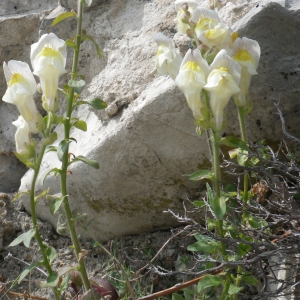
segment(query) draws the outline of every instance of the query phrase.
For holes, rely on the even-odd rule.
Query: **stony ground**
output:
[[[40,283],[46,278],[42,272],[35,269],[31,273],[20,285],[14,285],[14,282],[27,265],[39,260],[40,256],[37,244],[33,239],[28,249],[23,244],[13,247],[7,247],[18,235],[30,229],[31,225],[31,221],[30,217],[19,202],[11,202],[12,195],[0,193],[0,286],[10,292],[27,293],[50,299],[51,298],[51,291],[40,287]],[[167,230],[120,238],[114,241],[109,241],[103,244],[110,252],[115,254],[118,259],[124,267],[123,271],[120,270],[112,257],[105,253],[103,249],[95,244],[95,241],[83,242],[81,247],[89,251],[89,253],[86,259],[86,265],[88,270],[89,276],[99,276],[111,279],[116,276],[120,280],[117,286],[119,294],[124,287],[124,279],[128,276],[133,279],[137,271],[148,263],[161,248],[169,238],[180,229],[170,229]],[[45,242],[56,249],[58,256],[53,263],[54,269],[59,270],[65,267],[75,264],[75,258],[72,249],[70,249],[71,243],[69,238],[58,235],[50,225],[44,222],[39,221],[40,232]],[[166,269],[170,270],[175,268],[178,263],[180,257],[186,253],[186,246],[192,242],[192,237],[187,238],[179,235],[171,240],[163,249],[156,259],[155,264],[162,266]],[[143,271],[146,275],[137,281],[131,284],[136,291],[140,295],[163,289],[176,283],[176,279],[172,278],[162,279]],[[7,294],[0,290],[0,299],[11,299],[15,298],[11,293]]]

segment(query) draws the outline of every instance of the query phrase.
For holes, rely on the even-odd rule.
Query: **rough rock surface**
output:
[[[90,35],[94,36],[103,51],[103,59],[97,60],[92,44],[83,44],[79,71],[86,75],[88,85],[82,97],[100,96],[110,105],[106,112],[97,112],[85,107],[79,109],[76,115],[88,123],[88,132],[83,134],[76,130],[72,134],[79,142],[71,144],[71,151],[76,155],[82,154],[100,162],[101,168],[98,172],[80,163],[72,166],[69,178],[69,192],[74,212],[86,212],[89,220],[93,220],[89,227],[88,236],[100,239],[108,239],[115,236],[151,230],[156,227],[173,225],[173,219],[161,214],[163,210],[170,208],[177,211],[182,209],[182,201],[198,196],[202,185],[194,185],[180,175],[191,172],[208,163],[207,151],[205,139],[196,136],[191,113],[182,94],[169,78],[157,78],[153,63],[156,47],[152,35],[160,31],[172,38],[182,51],[189,47],[177,33],[173,20],[175,16],[173,1],[162,0],[146,1],[137,0],[131,1],[94,1],[93,7],[87,10],[84,25]],[[286,125],[289,132],[297,136],[296,122],[299,118],[299,101],[300,63],[299,50],[300,38],[299,31],[300,25],[299,8],[296,1],[273,3],[257,1],[236,1],[227,3],[219,12],[238,30],[240,35],[255,39],[260,43],[262,54],[257,76],[253,78],[250,94],[254,102],[254,110],[247,119],[247,128],[250,140],[255,141],[267,138],[273,141],[282,138],[280,121],[273,103],[281,101],[280,106],[286,119]],[[40,21],[41,14],[29,14],[38,25],[28,33],[28,45],[37,39],[39,27],[42,33],[50,30],[51,18]],[[38,215],[55,226],[57,219],[50,214],[47,201],[42,200],[38,206]],[[63,39],[74,32],[75,24],[64,21],[60,27],[51,29]],[[45,157],[41,173],[45,174],[49,168],[59,165],[54,153],[50,153]],[[38,186],[39,190],[50,187],[53,194],[59,191],[59,180],[52,175],[46,179],[44,187]],[[226,133],[238,133],[237,117],[227,114],[228,126]],[[29,170],[23,179],[21,189],[27,189],[32,174]],[[9,54],[5,59],[23,59],[23,52],[16,57]],[[7,143],[12,148],[12,132],[7,137]],[[29,47],[23,41],[21,48],[29,53]],[[5,123],[10,124],[13,118],[8,113],[5,117],[11,119]],[[235,111],[234,104],[230,105],[228,111]],[[61,6],[72,7],[72,1],[66,6],[62,1]],[[28,209],[28,201],[23,199],[24,206]],[[5,22],[14,22],[11,18]]]

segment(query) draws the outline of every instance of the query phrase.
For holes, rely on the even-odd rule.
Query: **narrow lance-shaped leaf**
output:
[[[50,211],[53,216],[58,210],[62,204],[64,200],[67,196],[66,194],[65,196],[58,198],[55,199],[51,202],[50,207]]]
[[[42,262],[36,262],[30,265],[19,275],[18,280],[18,284],[20,284],[20,283],[27,275],[28,274],[35,268],[42,265]]]
[[[77,161],[81,161],[92,167],[96,169],[100,169],[98,168],[100,167],[98,162],[94,160],[89,159],[83,156],[78,156],[72,160],[70,164],[75,162]]]
[[[24,164],[29,168],[30,168],[34,169],[35,165],[32,163],[33,162],[26,157],[28,156],[21,154],[23,153],[14,152],[15,156],[19,159],[18,160]]]
[[[29,191],[23,191],[25,192],[21,192],[17,193],[11,201],[11,202],[15,202],[21,195],[25,194],[29,194],[31,192]]]
[[[54,21],[52,22],[51,26],[55,26],[56,25],[62,21],[66,19],[71,17],[75,17],[76,19],[77,15],[74,11],[70,11],[72,12],[65,12],[56,17]]]
[[[10,247],[15,246],[23,242],[26,247],[28,248],[30,244],[30,242],[33,236],[34,236],[36,232],[37,231],[33,228],[28,231],[24,233],[17,237],[14,241],[9,244]]]
[[[56,177],[61,171],[61,170],[57,168],[52,168],[54,169],[49,170],[44,177],[42,181],[42,186],[44,184],[45,180],[49,174],[53,172]]]
[[[249,151],[249,147],[248,146],[245,142],[240,139],[233,136],[227,136],[222,138],[221,137],[220,144],[225,145],[232,148],[241,148],[243,150]]]
[[[100,59],[102,55],[102,54],[101,50],[99,46],[96,42],[92,37],[88,35],[84,35],[83,37],[82,35],[82,40],[88,40],[92,42],[96,49],[97,54]]]
[[[107,105],[102,99],[98,98],[94,98],[86,101],[77,101],[75,105],[75,106],[84,105],[82,104],[87,104],[94,108],[94,109],[99,110],[104,109],[108,106]]]
[[[70,47],[74,49],[76,48],[76,44],[72,41],[74,40],[68,39],[66,40],[66,44],[69,48]]]
[[[45,196],[49,193],[49,187],[48,189],[44,191],[40,194],[34,198],[34,202],[36,203],[39,199]]]
[[[204,179],[213,179],[214,177],[214,175],[211,170],[200,170],[195,172],[191,174],[182,175],[185,176],[189,176],[189,179],[193,181],[198,181]]]

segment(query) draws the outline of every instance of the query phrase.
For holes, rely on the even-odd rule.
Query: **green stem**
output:
[[[245,121],[244,108],[240,106],[236,106],[238,107],[238,116],[240,127],[242,140],[246,143],[247,143],[247,138],[245,125]],[[244,196],[243,198],[246,203],[248,200],[248,196],[249,182],[247,173],[245,171],[244,176]]]
[[[219,148],[219,138],[218,133],[214,130],[212,130],[212,134],[213,142],[212,140],[213,156],[213,161],[214,181],[214,185],[215,197],[218,198],[221,196],[220,185],[220,169]],[[229,272],[226,276],[226,279],[223,291],[220,299],[225,299],[228,293],[228,291],[230,286],[231,278]],[[217,222],[217,226],[218,234],[220,237],[224,237],[223,220],[218,220]],[[224,260],[227,261],[227,256],[225,244],[221,241],[221,252]]]
[[[50,112],[48,115],[48,122],[46,130],[44,135],[44,139],[41,147],[39,151],[39,154],[35,162],[34,174],[31,185],[30,195],[31,217],[35,231],[35,236],[43,258],[43,263],[48,272],[48,276],[54,272],[52,269],[46,253],[47,247],[43,243],[39,230],[37,222],[36,210],[35,193],[35,189],[36,183],[39,173],[42,161],[47,145],[46,139],[49,135],[52,124],[52,115]],[[53,287],[52,289],[54,293],[56,299],[60,299],[59,290],[58,292],[57,287]]]
[[[220,300],[225,300],[227,298],[229,289],[230,288],[231,278],[230,274],[228,272],[226,275],[226,280],[225,282],[223,291],[221,295]]]
[[[237,104],[238,112],[238,116],[242,140],[246,143],[247,143],[247,139],[245,123],[245,119],[244,108],[243,106],[238,106]],[[248,202],[248,197],[249,181],[247,173],[245,171],[244,176],[244,189],[243,198],[244,202]],[[236,286],[239,287],[242,277],[241,272],[242,274],[242,267],[240,266],[239,265],[237,269]],[[242,221],[242,227],[246,226],[246,213],[244,209],[243,208]],[[234,295],[234,300],[236,300],[238,295]],[[241,256],[241,253],[239,253],[239,256]]]
[[[62,197],[64,197],[63,203],[71,238],[74,248],[75,253],[78,263],[79,267],[79,271],[81,274],[85,290],[88,291],[91,287],[88,277],[83,257],[80,257],[81,249],[77,235],[75,227],[74,221],[69,202],[69,199],[67,191],[67,171],[69,163],[69,146],[67,149],[63,155],[61,173],[61,187]],[[83,0],[78,0],[78,9],[77,26],[76,43],[76,47],[74,50],[74,54],[72,70],[72,79],[73,81],[76,77],[81,40],[82,28]],[[70,137],[71,121],[70,123],[71,118],[74,95],[74,89],[70,88],[68,96],[67,109],[66,116],[64,124],[64,139],[68,141]]]
[[[212,140],[213,160],[213,168],[214,178],[213,182],[214,186],[215,198],[219,198],[221,196],[220,193],[220,165],[219,152],[218,133],[214,130],[212,130]],[[223,220],[218,220],[217,225],[218,231],[218,233],[222,238],[224,234],[223,231]]]

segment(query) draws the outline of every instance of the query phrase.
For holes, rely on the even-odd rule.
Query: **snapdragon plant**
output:
[[[94,168],[99,169],[99,163],[80,155],[76,156],[69,154],[69,144],[75,141],[70,134],[71,128],[76,128],[83,131],[87,131],[87,125],[84,121],[71,116],[76,106],[88,104],[95,109],[103,109],[107,106],[99,97],[86,101],[80,99],[80,94],[85,84],[84,77],[77,70],[81,43],[86,40],[90,41],[95,45],[98,56],[101,57],[101,50],[92,37],[87,34],[82,28],[83,8],[91,5],[93,0],[78,0],[78,11],[64,12],[55,19],[52,25],[55,25],[68,18],[75,18],[77,22],[77,30],[75,38],[64,41],[52,33],[42,35],[38,41],[32,45],[30,59],[33,73],[27,63],[13,60],[3,64],[4,73],[7,83],[7,91],[3,97],[3,101],[16,105],[21,115],[12,124],[17,127],[15,136],[16,148],[15,154],[19,160],[34,171],[30,190],[23,192],[30,197],[32,228],[15,239],[9,246],[14,246],[23,242],[25,246],[29,248],[32,237],[37,241],[42,257],[38,262],[34,262],[19,275],[18,282],[22,281],[29,272],[35,268],[45,267],[47,274],[47,279],[41,286],[52,288],[56,300],[60,298],[63,292],[71,283],[76,293],[81,294],[78,299],[102,299],[103,295],[109,295],[113,299],[118,299],[118,295],[112,286],[102,279],[89,278],[87,272],[83,258],[88,255],[87,251],[81,248],[75,228],[75,217],[72,213],[69,202],[70,198],[67,189],[68,167],[75,162],[85,163]],[[61,207],[66,217],[70,235],[77,260],[77,266],[71,266],[61,271],[53,269],[51,264],[57,255],[54,248],[46,244],[42,239],[37,222],[36,207],[39,199],[46,196],[52,200],[50,210],[54,215]],[[36,194],[36,184],[44,154],[49,151],[55,151],[61,164],[46,174],[53,172],[60,177],[61,194],[49,195],[49,189],[45,189],[41,194]],[[70,79],[63,89],[59,89],[60,76],[66,73],[67,47],[73,48],[73,62],[72,69],[69,73]],[[37,110],[33,97],[37,90],[37,85],[34,75],[39,79],[40,90],[42,94],[42,106],[46,112],[44,118]],[[66,99],[65,113],[61,115],[56,114],[59,105],[58,100],[58,91],[62,92]],[[57,141],[57,134],[54,129],[57,124],[64,126],[64,136],[61,141]],[[31,133],[40,134],[42,138],[39,144],[31,137]],[[19,197],[21,193],[14,198]]]
[[[189,175],[191,180],[211,180],[213,184],[213,191],[207,183],[207,201],[198,201],[197,205],[207,205],[214,219],[206,220],[208,228],[216,233],[220,241],[200,234],[196,234],[197,242],[189,247],[189,250],[198,252],[202,255],[210,255],[214,261],[221,261],[238,260],[251,249],[241,242],[234,257],[221,239],[239,232],[237,227],[228,226],[227,216],[229,197],[222,189],[220,166],[220,146],[224,145],[234,148],[230,153],[231,158],[237,157],[238,161],[242,166],[256,164],[248,158],[249,150],[245,127],[245,116],[252,110],[252,103],[249,98],[248,92],[252,76],[256,74],[260,55],[260,48],[258,42],[245,37],[239,38],[237,32],[233,32],[229,26],[221,21],[216,11],[202,7],[199,0],[175,0],[175,7],[177,14],[176,20],[179,34],[187,34],[191,39],[194,48],[189,50],[182,59],[171,40],[159,32],[154,38],[159,47],[156,56],[156,67],[159,75],[169,75],[184,94],[195,119],[196,131],[200,136],[205,130],[212,153],[212,170],[199,170]],[[244,270],[239,265],[236,275],[231,274],[230,269],[224,269],[223,273],[218,275],[210,275],[199,282],[197,289],[198,296],[203,297],[208,288],[223,287],[218,299],[224,300],[236,299],[238,293],[242,289],[241,282]],[[221,137],[222,131],[226,128],[225,109],[231,99],[235,100],[240,127],[241,138],[231,136]],[[240,192],[243,201],[247,202],[249,197],[249,183],[248,174],[244,172],[244,190]],[[249,215],[243,210],[239,226],[250,226],[248,223]],[[204,268],[210,269],[214,264],[208,262]],[[249,238],[240,233],[240,240]]]

